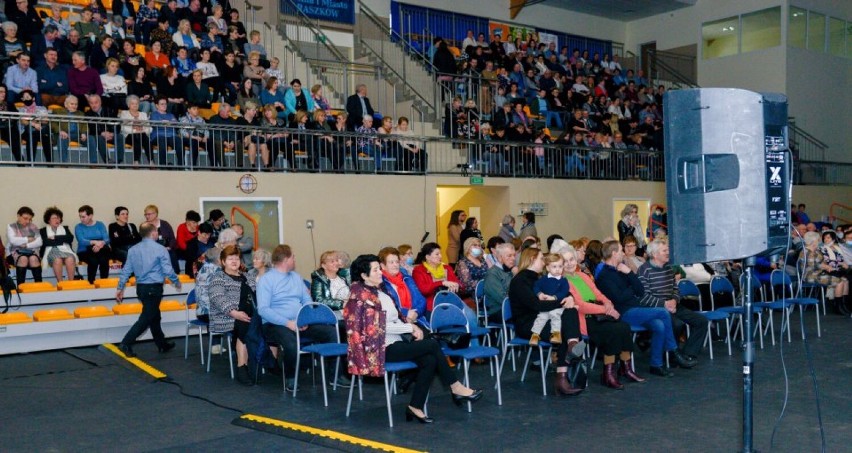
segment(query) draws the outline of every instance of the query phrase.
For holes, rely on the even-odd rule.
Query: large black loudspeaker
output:
[[[664,97],[666,182],[668,207],[668,230],[670,238],[672,262],[682,264],[744,258],[752,256],[777,254],[785,249],[789,233],[790,168],[787,135],[787,99],[781,94],[762,94],[739,89],[706,88],[671,91]]]

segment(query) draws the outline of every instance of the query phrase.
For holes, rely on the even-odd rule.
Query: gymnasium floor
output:
[[[260,386],[246,389],[229,379],[226,355],[213,356],[213,369],[209,375],[200,366],[197,342],[190,342],[190,358],[184,361],[182,337],[176,349],[167,354],[159,354],[151,342],[135,346],[140,359],[167,376],[187,393],[205,398],[210,402],[181,395],[178,386],[160,382],[105,349],[93,347],[0,357],[0,451],[257,451],[275,448],[301,452],[357,450],[359,446],[304,434],[294,436],[295,430],[281,430],[287,437],[231,424],[244,412],[405,448],[438,452],[461,451],[555,451],[732,452],[742,448],[741,399],[742,388],[741,355],[728,356],[724,343],[715,342],[716,360],[710,360],[706,349],[696,370],[676,370],[673,378],[650,377],[646,384],[628,384],[624,391],[613,391],[599,385],[600,361],[591,373],[589,389],[578,397],[564,399],[553,396],[548,375],[548,397],[541,395],[540,375],[534,370],[523,384],[507,363],[503,378],[503,406],[498,406],[493,381],[485,364],[472,367],[472,385],[486,388],[486,394],[470,414],[452,404],[445,390],[434,384],[428,411],[437,421],[430,426],[404,422],[405,394],[393,397],[394,428],[389,428],[381,383],[365,384],[363,401],[354,400],[352,417],[344,417],[347,389],[330,392],[328,409],[323,407],[321,390],[304,374],[297,399],[282,392],[280,381],[268,375]],[[786,412],[770,450],[770,437],[783,403],[785,385],[779,345],[773,347],[766,336],[766,348],[757,350],[755,372],[754,447],[764,452],[820,452],[820,435],[814,391],[796,314],[793,318],[793,341],[783,346],[790,391]],[[831,314],[822,319],[822,338],[817,338],[813,312],[806,313],[806,325],[819,391],[827,452],[847,451],[852,442],[851,339],[852,320]],[[647,353],[637,353],[638,371],[647,376]]]

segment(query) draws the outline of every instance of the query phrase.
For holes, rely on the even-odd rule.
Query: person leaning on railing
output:
[[[153,125],[150,140],[157,145],[158,152],[158,164],[164,167],[167,163],[167,151],[170,147],[175,153],[177,166],[183,166],[184,160],[184,146],[182,137],[173,125]],[[159,96],[155,102],[155,109],[151,114],[151,120],[156,122],[173,123],[177,123],[177,117],[168,111],[169,102],[167,98],[163,96]]]
[[[263,168],[269,167],[269,150],[267,146],[265,137],[256,129],[249,131],[243,131],[239,137],[243,144],[243,148],[248,158],[248,163],[250,168],[255,168],[256,157],[259,151],[263,164]],[[235,124],[242,126],[255,127],[260,127],[260,119],[257,105],[253,102],[246,102],[242,116],[236,120]]]
[[[78,118],[74,120],[67,120],[51,121],[50,128],[53,134],[52,140],[58,144],[61,162],[69,162],[69,147],[71,142],[76,142],[80,145],[84,145],[88,137],[87,123]],[[81,118],[85,116],[83,112],[78,110],[79,102],[76,96],[68,95],[65,99],[64,104],[64,108],[59,109],[55,113],[62,116],[69,116]]]

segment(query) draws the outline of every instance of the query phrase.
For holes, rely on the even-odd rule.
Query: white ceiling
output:
[[[527,0],[528,8],[538,4],[543,4],[581,13],[609,18],[626,22],[651,16],[691,6],[695,5],[698,0],[537,0]]]

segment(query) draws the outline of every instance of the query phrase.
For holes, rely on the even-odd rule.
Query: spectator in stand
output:
[[[52,266],[57,283],[63,281],[63,266],[66,271],[65,279],[74,281],[78,259],[71,247],[74,237],[69,228],[63,224],[63,212],[55,207],[48,207],[45,212],[43,218],[46,225],[40,231],[42,244],[40,255],[43,267]]]
[[[34,214],[31,208],[24,206],[17,211],[17,221],[8,225],[7,230],[7,237],[8,247],[4,265],[14,266],[16,273],[16,284],[19,285],[25,282],[26,272],[29,269],[35,282],[42,282],[42,265],[39,251],[43,244],[39,229],[32,221]]]
[[[136,53],[136,42],[132,39],[125,39],[121,44],[122,50],[119,55],[119,61],[122,74],[129,80],[135,79],[136,70],[144,67],[143,61],[144,57]]]
[[[240,15],[239,10],[232,8],[229,12],[228,29],[229,35],[234,37],[236,43],[241,52],[247,40],[246,38],[247,34],[244,24],[240,20]],[[234,27],[236,33],[232,33],[229,27]]]
[[[139,109],[140,102],[138,96],[133,95],[126,97],[126,103],[127,109],[120,112],[118,118],[122,120],[121,132],[124,137],[124,143],[131,146],[133,150],[133,165],[139,165],[142,152],[144,151],[149,166],[153,166],[152,147],[151,149],[150,135],[152,131],[152,127],[144,124],[148,119],[148,115]]]
[[[47,25],[41,34],[33,37],[30,49],[30,53],[33,59],[32,63],[32,67],[38,68],[44,64],[45,58],[45,53],[47,49],[56,49],[58,53],[60,50],[61,52],[64,42],[60,37],[58,29],[55,26]]]
[[[95,69],[86,65],[86,56],[83,52],[77,51],[72,55],[72,68],[68,70],[68,81],[70,93],[78,97],[81,105],[81,111],[88,103],[86,96],[92,94],[103,95],[104,91],[98,71]]]
[[[117,111],[122,109],[126,106],[127,100],[127,83],[124,75],[118,75],[119,67],[119,63],[117,59],[113,58],[109,58],[106,62],[106,72],[100,75],[101,83],[103,90],[103,96],[104,103],[108,105],[112,110]]]
[[[127,255],[129,248],[142,240],[135,224],[128,222],[129,212],[127,208],[123,206],[117,206],[114,211],[116,222],[110,224],[108,231],[110,239],[110,246],[112,253],[112,258],[123,264],[127,259]]]
[[[209,224],[203,223],[198,226],[198,232],[196,236],[188,241],[186,250],[184,253],[185,261],[185,274],[193,278],[198,267],[197,262],[202,258],[206,251],[214,247],[216,243],[212,238],[213,228]]]
[[[4,35],[3,41],[0,44],[0,57],[11,59],[15,59],[19,54],[28,52],[27,44],[17,36],[18,26],[13,22],[7,21],[2,23],[2,27]]]
[[[534,238],[538,238],[538,234],[537,229],[535,223],[535,212],[528,211],[523,214],[523,223],[519,233],[518,237],[524,240],[531,237]]]
[[[86,141],[90,164],[97,164],[99,155],[103,163],[108,163],[107,144],[125,143],[118,127],[112,124],[107,124],[102,121],[93,121],[88,124],[87,129],[88,137]],[[84,114],[88,118],[94,118],[99,120],[108,119],[112,119],[116,117],[115,112],[103,104],[100,95],[92,95],[88,97],[89,110]],[[116,160],[119,165],[123,162],[124,152],[116,152]]]
[[[383,142],[377,138],[378,132],[373,126],[373,117],[369,115],[365,115],[362,119],[361,126],[356,129],[356,132],[361,135],[357,140],[359,153],[374,158],[376,171],[381,171],[381,163],[383,151]]]
[[[163,167],[167,165],[167,152],[168,148],[174,149],[177,167],[182,167],[184,162],[183,141],[179,132],[169,124],[168,126],[153,126],[150,138],[152,142],[156,144],[158,151],[158,164]],[[151,120],[160,122],[171,123],[177,123],[177,117],[168,111],[169,101],[166,97],[159,96],[155,102],[155,109],[151,114]]]
[[[30,55],[22,52],[17,55],[16,60],[17,64],[7,68],[4,80],[7,90],[7,99],[11,102],[16,102],[22,97],[22,93],[26,90],[31,92],[37,94],[39,90],[37,72],[30,67],[31,59]]]
[[[327,115],[331,113],[331,107],[329,101],[323,95],[323,88],[321,84],[316,84],[311,87],[311,97],[314,104],[318,110],[323,110]],[[271,61],[273,65],[277,67],[278,61],[277,57],[273,57]]]
[[[185,222],[178,226],[176,234],[176,244],[175,251],[178,258],[186,261],[186,273],[189,274],[190,264],[190,260],[187,255],[187,249],[189,241],[195,238],[198,234],[198,227],[201,220],[200,214],[193,210],[186,211]]]
[[[254,52],[257,52],[261,60],[266,61],[267,59],[267,52],[264,46],[260,43],[261,39],[261,35],[259,31],[253,30],[249,35],[249,42],[245,44],[243,48],[245,55],[250,55]],[[268,66],[268,64],[265,64],[264,67]]]
[[[58,147],[60,154],[60,162],[68,162],[69,158],[69,146],[72,141],[85,145],[88,136],[86,124],[82,119],[84,113],[78,110],[79,102],[75,96],[69,94],[64,101],[64,108],[57,109],[54,113],[64,116],[73,116],[80,117],[80,120],[64,121],[54,122],[49,126],[53,134],[52,142],[58,143]]]
[[[564,130],[564,127],[560,113],[552,109],[549,101],[547,97],[547,91],[541,88],[537,97],[530,105],[531,114],[536,115],[540,115],[545,117],[545,127],[551,127],[551,122],[555,123],[556,128],[560,130]]]
[[[207,33],[201,37],[201,49],[207,49],[216,54],[216,59],[220,58],[225,47],[218,26],[214,23],[208,23],[207,28]]]
[[[144,0],[140,5],[136,17],[135,37],[138,42],[147,45],[151,43],[151,32],[158,27],[159,15],[159,11],[156,7],[156,0]],[[132,3],[128,2],[123,2],[127,7],[132,9]],[[122,4],[122,2],[114,2],[114,7],[116,3]]]
[[[24,114],[20,120],[22,140],[26,140],[26,150],[27,160],[35,161],[36,155],[36,143],[41,143],[45,162],[52,162],[52,139],[49,125],[46,120],[49,112],[46,108],[35,104],[36,95],[31,89],[24,89],[20,95],[20,100],[24,105],[18,108],[18,112]]]
[[[801,224],[807,224],[811,223],[811,221],[807,213],[806,212],[806,204],[802,203],[798,205],[798,210],[796,214],[799,220],[800,225]]]
[[[211,132],[211,144],[212,152],[210,152],[211,165],[216,166],[223,161],[225,156],[233,153],[236,160],[236,145],[241,136],[232,126],[237,124],[236,120],[231,116],[231,105],[226,102],[220,102],[217,114],[213,116],[208,120],[208,124],[219,126]]]
[[[402,161],[400,169],[403,171],[411,171],[415,168],[413,164],[416,164],[416,169],[422,172],[426,171],[426,161],[427,155],[422,142],[414,140],[399,140],[399,144],[402,156]],[[393,134],[407,136],[413,136],[414,132],[409,127],[409,119],[403,116],[398,119],[397,126],[394,130]]]
[[[126,19],[119,15],[111,15],[111,21],[107,21],[104,26],[103,33],[106,36],[111,36],[116,43],[120,43],[129,38],[132,38],[132,26],[125,28],[126,26],[124,22],[126,20],[131,22],[135,19],[131,17]]]
[[[172,42],[176,48],[183,48],[187,50],[196,50],[201,47],[200,42],[197,37],[193,32],[190,25],[190,20],[184,19],[179,22],[177,30],[172,34]]]
[[[443,41],[441,41],[438,46],[433,59],[433,65],[435,66],[437,73],[443,77],[455,75],[457,71],[457,68],[454,55],[449,50],[447,43]]]
[[[150,36],[150,45],[153,51],[153,43],[160,43],[160,51],[167,57],[166,64],[168,64],[168,58],[171,53],[172,47],[176,47],[172,38],[173,32],[170,31],[169,23],[169,19],[161,15],[158,20],[156,28],[151,31]],[[168,9],[164,5],[163,9]],[[157,67],[161,67],[158,62]]]
[[[9,144],[13,158],[17,161],[21,161],[21,155],[19,121],[10,118],[8,119],[0,119],[0,138]],[[7,89],[4,85],[0,85],[0,112],[17,112],[15,105],[6,99]]]
[[[158,28],[168,31],[170,34],[173,33],[178,29],[180,18],[182,11],[178,10],[177,0],[168,0],[168,2],[160,7],[159,11]],[[160,39],[159,37],[155,37],[156,30],[152,31],[151,41]],[[168,24],[163,28],[163,23]]]
[[[110,244],[110,236],[105,225],[101,222],[94,220],[92,207],[88,205],[83,205],[78,210],[80,222],[75,228],[75,235],[78,243],[77,254],[81,262],[87,263],[87,279],[90,284],[94,283],[97,271],[102,280],[109,276],[109,262],[111,253]]]
[[[347,100],[346,105],[347,119],[347,129],[353,131],[362,126],[364,117],[374,115],[374,111],[367,96],[367,87],[363,84],[358,84],[355,90],[356,94],[351,95]]]
[[[210,109],[214,99],[209,87],[203,80],[203,72],[199,69],[195,69],[191,74],[191,78],[185,86],[186,94],[185,98],[188,103],[196,104],[200,109]]]
[[[35,1],[31,4],[26,0],[15,0],[16,9],[7,12],[8,18],[17,25],[19,34],[23,39],[28,41],[36,39],[44,27],[43,21],[38,13],[35,9]]]
[[[302,89],[302,85],[300,79],[293,79],[290,83],[290,88],[285,92],[284,97],[285,111],[287,115],[286,119],[291,122],[297,111],[303,111],[307,113],[312,113],[316,108],[313,98],[304,91]]]
[[[93,22],[93,13],[91,9],[87,7],[82,10],[81,16],[81,20],[76,23],[73,28],[79,33],[81,39],[84,39],[93,42],[100,36],[101,30],[100,24]]]
[[[223,16],[224,12],[222,5],[216,3],[211,10],[211,16],[208,16],[206,24],[208,29],[212,32],[214,32],[218,35],[223,36],[227,34],[227,25],[226,21]],[[215,30],[211,30],[211,26],[215,26]],[[219,46],[220,50],[223,47]]]
[[[109,59],[116,59],[117,62],[118,54],[114,47],[115,39],[109,35],[103,35],[98,38],[98,45],[94,46],[90,54],[89,61],[90,65],[101,73],[105,72],[107,68],[106,64]]]
[[[182,10],[182,18],[188,22],[189,26],[189,31],[193,34],[200,35],[203,31],[207,20],[207,16],[204,9],[202,9],[201,4],[199,0],[190,0],[188,8]],[[181,29],[181,25],[179,22],[178,29],[183,35],[184,33]]]
[[[187,107],[186,115],[180,118],[180,123],[190,125],[195,125],[194,127],[183,129],[180,131],[184,145],[188,144],[192,157],[192,167],[197,166],[198,162],[198,156],[200,151],[208,151],[209,131],[202,126],[207,123],[199,114],[199,106],[188,102]]]
[[[152,40],[150,47],[150,51],[145,53],[145,62],[148,69],[155,79],[159,78],[169,66],[170,62],[167,54],[162,52],[162,46],[161,41],[156,40]]]
[[[262,90],[263,84],[266,77],[264,68],[261,64],[261,58],[258,52],[255,51],[248,54],[248,64],[245,65],[243,69],[243,78],[251,80],[252,84],[253,95],[258,96]]]
[[[137,96],[140,100],[140,110],[150,115],[153,110],[154,100],[154,95],[152,86],[147,76],[145,68],[141,66],[131,72],[135,78],[128,83],[128,94]]]
[[[184,83],[178,74],[177,68],[170,66],[165,69],[163,74],[159,79],[157,83],[157,92],[158,96],[165,97],[168,101],[168,111],[172,113],[177,117],[181,117],[186,110],[185,93]]]
[[[190,58],[188,49],[183,47],[178,47],[176,56],[171,61],[173,67],[177,70],[178,74],[182,81],[182,83],[187,83],[196,67],[194,58]]]
[[[57,3],[52,3],[50,7],[51,11],[50,15],[44,19],[44,26],[45,30],[49,26],[56,27],[59,33],[59,38],[66,39],[71,29],[71,27],[68,19],[62,17],[62,5]]]
[[[230,104],[235,105],[239,104],[237,101],[237,96],[242,80],[242,76],[243,68],[237,63],[234,51],[226,50],[222,61],[217,64],[218,73],[220,74],[222,93],[226,95],[225,100]],[[244,105],[240,105],[241,112],[244,112]]]

